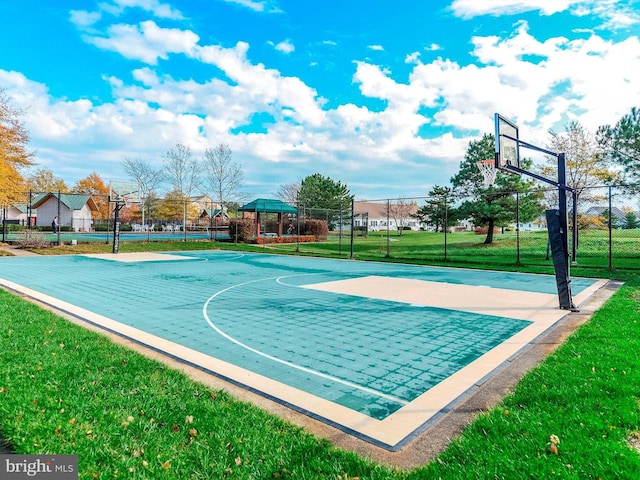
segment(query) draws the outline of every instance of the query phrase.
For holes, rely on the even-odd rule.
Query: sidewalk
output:
[[[38,255],[38,254],[31,252],[27,250],[20,249],[9,245],[0,245],[0,250],[7,252],[14,256],[33,256]]]

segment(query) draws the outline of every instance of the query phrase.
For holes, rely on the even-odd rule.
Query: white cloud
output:
[[[293,43],[288,39],[283,41],[276,44],[273,42],[267,42],[274,47],[276,50],[286,54],[289,54],[295,51],[295,47]]]
[[[172,19],[182,19],[183,15],[180,11],[175,9],[166,3],[162,3],[157,0],[111,0],[111,3],[107,1],[99,4],[101,10],[105,11],[117,16],[129,8],[139,8],[145,11],[147,11],[159,18]]]
[[[495,16],[510,15],[539,10],[542,15],[551,15],[566,10],[573,5],[584,3],[584,0],[454,0],[450,7],[456,16],[467,19],[483,15],[491,15]]]
[[[602,18],[603,24],[598,28],[606,31],[627,28],[640,22],[640,14],[626,0],[454,0],[450,8],[456,16],[465,19],[469,19],[479,16],[488,15],[495,16],[514,15],[532,11],[539,11],[541,15],[549,16],[562,12],[567,12],[577,17],[593,16]]]
[[[128,59],[139,60],[152,65],[157,64],[158,59],[167,59],[169,53],[176,53],[191,54],[199,40],[199,36],[188,30],[159,27],[154,21],[144,21],[138,26],[121,24],[113,25],[108,28],[106,37],[85,34],[82,39],[102,49],[116,52]]]
[[[278,5],[278,2],[275,0],[221,0],[227,3],[235,4],[259,13],[282,13],[282,11]]]
[[[367,48],[371,50],[378,51],[384,51],[384,47],[381,45],[368,45]]]
[[[70,21],[75,25],[82,30],[85,30],[92,26],[100,20],[102,15],[101,12],[91,12],[76,10],[71,10],[70,15]]]

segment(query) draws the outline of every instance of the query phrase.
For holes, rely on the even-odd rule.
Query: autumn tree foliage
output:
[[[109,188],[104,182],[102,178],[95,172],[92,172],[91,174],[84,178],[77,181],[76,185],[72,188],[72,193],[85,194],[91,195],[99,209],[98,214],[99,218],[108,218],[109,214],[109,206],[108,202]]]
[[[572,121],[565,125],[565,132],[558,132],[550,131],[549,150],[565,153],[567,184],[576,192],[576,209],[581,210],[579,206],[600,200],[592,187],[614,183],[620,180],[617,174],[611,165],[610,159],[604,155],[598,145],[596,137],[579,123]],[[540,172],[545,178],[557,179],[557,158],[548,156],[546,164],[542,167]],[[554,199],[553,204],[558,202]],[[557,197],[554,193],[553,198]]]
[[[10,97],[0,88],[0,185],[9,185],[13,188],[0,188],[0,204],[16,203],[24,201],[25,182],[22,173],[23,169],[33,164],[34,152],[28,152],[29,134],[20,118],[24,112],[12,106]]]
[[[27,188],[35,193],[44,193],[51,192],[70,193],[70,189],[62,178],[56,177],[52,171],[44,168],[41,168],[34,171],[26,177]]]
[[[199,212],[190,200],[190,198],[179,191],[179,190],[175,189],[166,194],[164,198],[158,202],[158,206],[154,208],[154,217],[169,222],[182,224],[183,221],[194,221],[197,217]]]

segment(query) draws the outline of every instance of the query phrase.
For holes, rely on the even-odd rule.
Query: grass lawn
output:
[[[553,478],[574,479],[596,478],[640,479],[640,453],[635,449],[640,443],[640,276],[624,272],[625,285],[588,322],[518,384],[497,408],[480,416],[433,462],[409,472],[396,471],[340,450],[294,426],[251,405],[235,400],[223,391],[213,391],[179,373],[0,289],[0,430],[19,453],[74,453],[79,455],[80,478],[225,479],[412,479]],[[211,248],[210,243],[121,245],[120,251]],[[86,246],[52,248],[47,253],[81,252]],[[108,245],[97,245],[91,251],[111,251]],[[246,249],[266,250],[255,246]]]

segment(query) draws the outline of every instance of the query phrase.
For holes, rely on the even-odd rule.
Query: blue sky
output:
[[[95,171],[108,180],[127,180],[121,164],[125,157],[142,159],[159,168],[164,153],[178,142],[190,146],[196,158],[206,149],[225,142],[244,171],[246,199],[274,196],[280,185],[297,182],[316,172],[346,184],[358,200],[423,196],[435,185],[447,185],[456,171],[470,141],[493,131],[493,113],[498,112],[519,124],[521,139],[544,146],[550,129],[562,131],[567,121],[576,120],[594,133],[599,125],[614,123],[640,101],[640,6],[636,0],[95,0],[0,0],[0,86],[25,113],[23,119],[31,134],[31,148],[36,151],[37,168],[47,168],[71,185]]]

